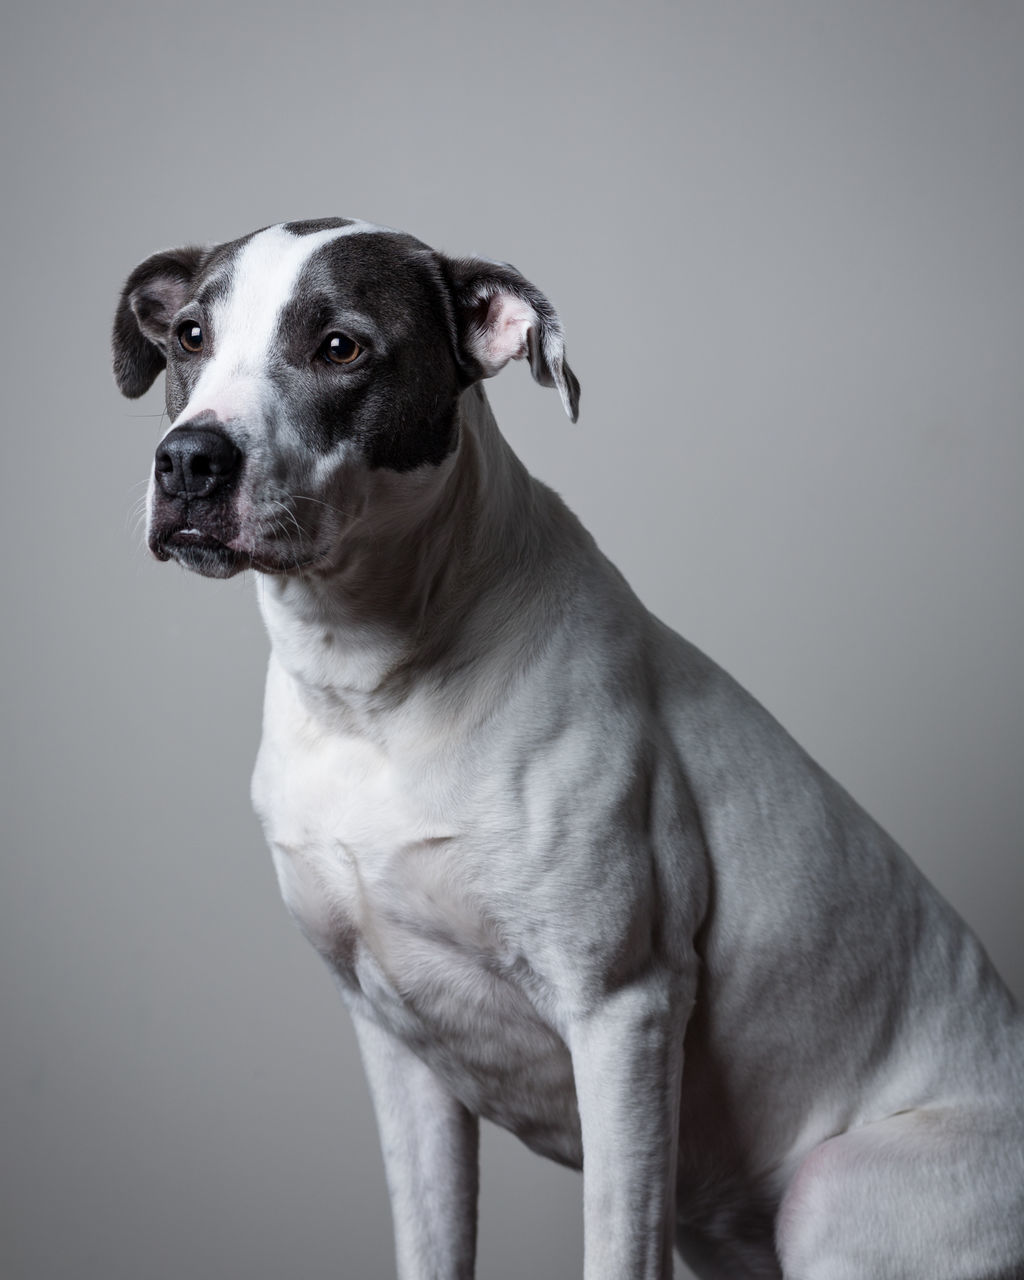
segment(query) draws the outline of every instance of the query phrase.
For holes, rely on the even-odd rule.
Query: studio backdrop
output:
[[[389,1215],[377,1138],[352,1034],[327,972],[287,917],[248,797],[267,651],[251,577],[212,583],[151,560],[143,543],[140,502],[163,420],[160,388],[134,403],[119,398],[109,373],[109,326],[119,285],[155,249],[230,239],[272,222],[342,214],[402,228],[441,249],[514,262],[558,307],[583,395],[578,425],[516,365],[488,385],[504,433],[532,471],[562,493],[648,606],[736,675],[891,832],[971,923],[1018,994],[1023,993],[1024,481],[1024,7],[1001,3],[606,3],[267,3],[13,0],[2,19],[3,172],[3,553],[4,843],[0,887],[1,1274],[8,1280],[320,1280],[393,1275]],[[479,1275],[490,1280],[580,1273],[580,1180],[485,1130]]]

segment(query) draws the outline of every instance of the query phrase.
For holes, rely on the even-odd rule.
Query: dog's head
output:
[[[511,359],[528,358],[536,380],[558,389],[570,418],[577,417],[579,386],[565,360],[562,327],[549,301],[511,266],[482,259],[449,259],[405,234],[353,221],[335,219],[272,226],[230,244],[159,252],[136,267],[122,290],[113,328],[113,370],[120,390],[130,398],[143,394],[165,368],[169,427],[156,452],[150,493],[149,544],[155,555],[217,578],[248,568],[288,574],[330,565],[348,525],[385,485],[392,501],[410,500],[458,448],[458,398],[472,383],[495,374]]]

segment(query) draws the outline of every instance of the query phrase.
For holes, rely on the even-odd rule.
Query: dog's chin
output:
[[[188,570],[209,578],[226,579],[253,566],[250,555],[231,548],[213,537],[180,531],[151,540],[151,549],[155,557],[162,561],[173,560]]]

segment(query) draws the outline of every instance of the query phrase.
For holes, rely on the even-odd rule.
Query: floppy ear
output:
[[[542,385],[557,387],[566,411],[573,423],[577,420],[580,386],[564,358],[564,330],[554,309],[546,297],[510,265],[479,259],[453,259],[441,257],[441,265],[449,283],[455,308],[460,362],[471,381],[495,375],[511,359],[528,358],[534,378]]]
[[[192,246],[153,255],[135,268],[122,290],[115,316],[112,337],[113,371],[118,387],[124,395],[133,398],[140,396],[149,388],[166,364],[168,334],[171,318],[185,302],[190,287],[206,254],[206,249]]]

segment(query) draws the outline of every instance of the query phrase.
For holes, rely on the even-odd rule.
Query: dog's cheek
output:
[[[397,416],[394,429],[387,431],[374,430],[362,444],[367,461],[371,469],[385,469],[397,472],[408,472],[426,465],[437,466],[454,450],[458,442],[458,428],[455,401],[432,409],[432,416],[421,412],[416,418],[402,420]]]
[[[280,402],[292,407],[291,417],[301,446],[315,457],[331,456],[341,444],[351,443],[369,468],[407,472],[427,464],[439,465],[457,445],[457,402],[459,389],[452,361],[390,359],[351,374],[315,369],[301,370],[278,368],[270,375]]]
[[[369,467],[403,473],[425,466],[438,466],[456,447],[458,442],[457,407],[460,390],[453,361],[439,351],[430,359],[411,359],[391,378],[378,383],[355,436]]]

